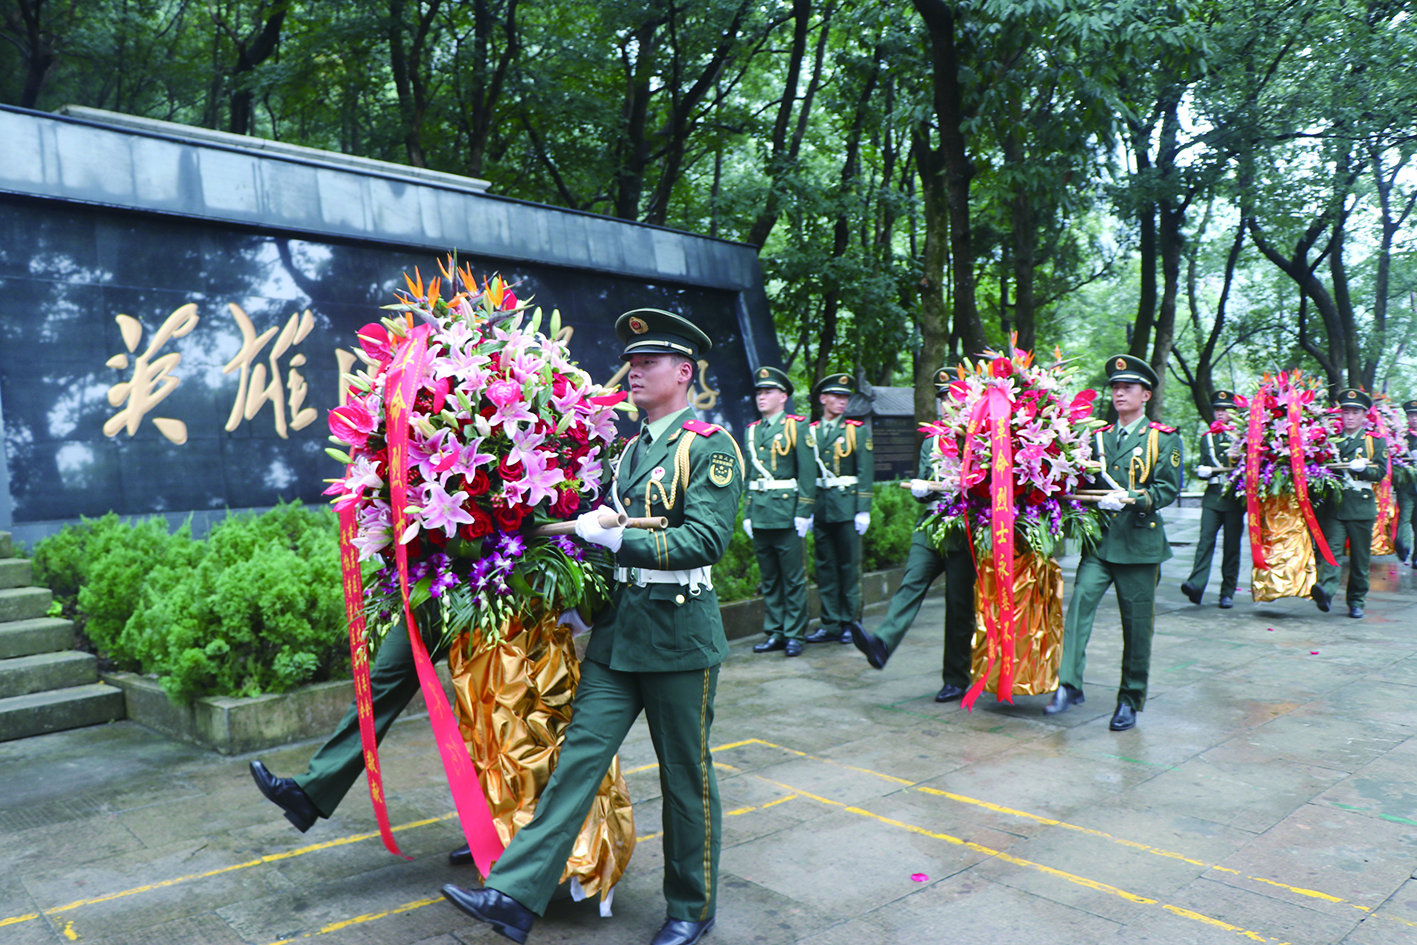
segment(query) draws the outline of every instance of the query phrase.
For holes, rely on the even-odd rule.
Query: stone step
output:
[[[93,655],[72,650],[62,652],[37,654],[0,660],[0,699],[51,690],[65,689],[97,682],[97,659]]]
[[[100,683],[29,694],[0,699],[0,741],[10,740],[108,722],[125,718],[125,704],[122,689]]]
[[[0,589],[0,623],[31,619],[45,616],[52,599],[52,593],[46,588],[26,587]]]
[[[12,557],[14,553],[13,545],[10,532],[0,531],[0,559]]]
[[[68,650],[74,646],[74,631],[72,621],[61,618],[40,617],[0,624],[0,660]]]
[[[0,557],[0,588],[28,587],[32,582],[32,562],[28,559]]]

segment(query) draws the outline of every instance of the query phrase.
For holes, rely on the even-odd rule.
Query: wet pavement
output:
[[[737,641],[722,671],[713,738],[726,817],[718,924],[704,943],[903,943],[977,941],[1166,945],[1237,942],[1382,945],[1417,939],[1417,577],[1390,557],[1376,559],[1366,619],[1319,613],[1308,599],[1253,605],[1247,594],[1248,558],[1234,610],[1214,607],[1218,566],[1205,604],[1193,607],[1176,589],[1189,570],[1191,549],[1180,543],[1159,588],[1150,698],[1135,731],[1108,731],[1121,648],[1115,602],[1103,605],[1088,653],[1087,702],[1056,718],[1039,714],[1046,697],[1019,697],[1012,707],[985,695],[972,713],[936,702],[944,604],[932,597],[885,671],[871,670],[854,647],[824,644],[795,659],[750,653],[751,640]],[[445,881],[476,883],[474,870],[447,866],[444,854],[462,841],[426,719],[397,722],[382,749],[392,822],[410,862],[382,850],[362,779],[333,818],[301,836],[254,790],[244,757],[227,758],[175,743],[128,722],[0,744],[0,943],[247,943],[485,943],[505,941],[442,902],[437,890]],[[555,901],[529,939],[537,943],[647,943],[662,921],[659,787],[648,732],[639,724],[622,750],[641,841],[606,919],[592,902]],[[279,775],[298,772],[319,743],[311,741],[260,755]],[[1174,542],[1194,540],[1194,517],[1178,513],[1169,529]],[[1064,559],[1069,590],[1076,560]]]

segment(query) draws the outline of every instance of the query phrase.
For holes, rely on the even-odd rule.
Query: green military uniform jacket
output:
[[[814,446],[814,467],[817,471],[816,516],[824,522],[849,522],[859,513],[871,511],[874,474],[873,446],[870,426],[861,421],[841,418],[828,429],[824,421],[811,423],[812,439]]]
[[[1103,511],[1103,534],[1093,553],[1102,561],[1117,564],[1158,564],[1172,556],[1159,510],[1173,502],[1180,491],[1182,476],[1182,445],[1180,437],[1173,428],[1142,420],[1128,433],[1105,427],[1094,434],[1094,455],[1103,464],[1094,481],[1098,487],[1125,490],[1135,503],[1115,512]]]
[[[1407,480],[1400,485],[1394,484],[1394,493],[1400,495],[1417,496],[1417,478]],[[1406,447],[1410,456],[1413,450],[1417,450],[1417,435],[1408,432],[1405,436]]]
[[[1318,518],[1342,521],[1376,520],[1377,514],[1375,491],[1370,484],[1380,482],[1386,470],[1386,441],[1369,434],[1360,433],[1340,440],[1335,444],[1338,451],[1338,461],[1346,463],[1361,456],[1370,462],[1362,472],[1345,471],[1338,474],[1344,486],[1338,495],[1326,497],[1317,511]]]
[[[812,447],[810,430],[804,417],[781,413],[770,421],[755,421],[749,424],[747,433],[749,497],[745,518],[752,520],[754,530],[793,528],[793,518],[811,518],[815,510],[817,472]]]
[[[719,664],[728,652],[718,601],[712,585],[690,588],[688,573],[700,568],[706,572],[725,554],[744,486],[744,459],[733,437],[720,427],[697,420],[688,407],[671,424],[671,433],[650,444],[632,471],[617,464],[612,490],[619,505],[632,517],[665,516],[670,522],[666,530],[626,529],[615,562],[626,571],[613,592],[610,608],[597,615],[585,658],[622,672],[673,672],[700,669]],[[638,584],[640,568],[660,572],[686,572],[683,582]],[[626,446],[621,459],[632,456],[638,436]]]
[[[1208,481],[1202,497],[1202,507],[1223,512],[1244,511],[1246,507],[1243,495],[1226,495],[1228,475],[1224,473],[1214,473]],[[1201,436],[1201,457],[1199,465],[1209,466],[1213,468],[1232,466],[1228,451],[1233,439],[1226,433],[1213,433],[1208,431]]]

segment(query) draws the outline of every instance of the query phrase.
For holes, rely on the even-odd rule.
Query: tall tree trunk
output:
[[[921,334],[921,348],[915,362],[914,402],[916,419],[923,424],[936,419],[934,372],[946,362],[950,349],[949,313],[944,296],[944,279],[948,257],[949,235],[949,211],[937,159],[928,146],[928,128],[922,127],[917,132],[915,142],[916,162],[920,170],[924,236],[922,255],[923,274],[920,283],[918,324]]]
[[[422,129],[428,104],[426,77],[424,72],[427,41],[442,0],[426,0],[427,8],[422,7],[423,0],[415,0],[415,20],[411,37],[406,37],[407,27],[404,21],[408,0],[389,0],[389,25],[390,61],[403,124],[403,138],[409,165],[422,168],[428,166],[422,140]]]
[[[271,9],[262,27],[255,35],[237,39],[237,62],[232,74],[235,86],[230,99],[229,131],[236,134],[249,135],[253,130],[254,96],[252,90],[243,86],[241,80],[278,51],[281,29],[288,10],[288,0],[282,0]]]
[[[488,0],[474,0],[474,52],[472,64],[472,85],[467,123],[468,147],[467,172],[472,177],[481,177],[487,148],[508,71],[519,55],[521,47],[520,35],[516,19],[518,0],[506,0],[506,10],[501,18],[494,15]],[[489,50],[492,37],[497,32],[502,33],[504,45],[494,64],[490,60]]]
[[[1157,304],[1157,256],[1156,201],[1147,193],[1138,208],[1140,281],[1137,314],[1130,340],[1129,355],[1145,359],[1150,348]],[[1144,180],[1152,166],[1150,154],[1150,137],[1153,126],[1149,123],[1134,122],[1131,126],[1131,138],[1138,178]],[[1144,185],[1144,194],[1150,188],[1148,180]]]
[[[954,334],[965,357],[977,355],[988,346],[977,305],[970,214],[970,190],[975,168],[969,159],[964,127],[967,117],[959,74],[962,63],[956,41],[957,12],[947,0],[912,0],[926,25],[931,44],[934,106],[938,122],[940,142],[940,166],[935,176],[941,176],[948,210],[950,250],[953,273]]]

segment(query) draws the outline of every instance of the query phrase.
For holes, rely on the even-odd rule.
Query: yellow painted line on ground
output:
[[[758,779],[806,798],[891,826],[977,852],[998,860],[1037,871],[1071,883],[1119,897],[1138,905],[1157,905],[1177,916],[1235,933],[1254,941],[1270,943],[1278,940],[1181,907],[1171,905],[1089,878],[1031,861],[951,835],[942,833],[819,796],[761,775],[751,775]],[[1285,942],[1278,945],[1291,945]]]
[[[308,939],[343,930],[358,925],[410,911],[444,901],[442,895],[414,901],[383,912],[363,914],[350,919],[328,924],[318,930],[288,939],[279,940],[269,945],[287,945],[292,942]]]
[[[1346,905],[1371,914],[1371,908],[1333,895],[1256,876],[1244,876],[1240,871],[1189,857],[1183,854],[1119,837],[1103,831],[1003,806],[975,798],[921,785],[870,769],[844,765],[831,759],[816,756],[758,739],[748,739],[714,751],[751,744],[756,744],[781,750],[787,753],[873,776],[895,783],[904,784],[914,790],[994,812],[1097,837],[1122,846],[1166,858],[1175,859],[1198,867],[1242,877],[1260,883],[1283,889],[1300,896]],[[1394,921],[1412,927],[1417,927],[1415,923],[1389,916]]]
[[[368,840],[379,837],[380,833],[378,831],[353,835],[274,854],[217,869],[161,881],[93,898],[80,900],[47,909],[42,912],[0,919],[0,927],[37,919],[41,915],[55,915],[85,906],[99,904],[134,895],[166,888],[189,882],[213,877],[240,870]],[[438,817],[430,818],[399,825],[391,828],[395,833],[457,818],[456,811]]]
[[[797,794],[791,794],[758,806],[747,806],[724,812],[723,816],[730,817],[767,809],[797,798]],[[654,833],[637,837],[635,842],[639,843],[662,837],[663,831]]]

